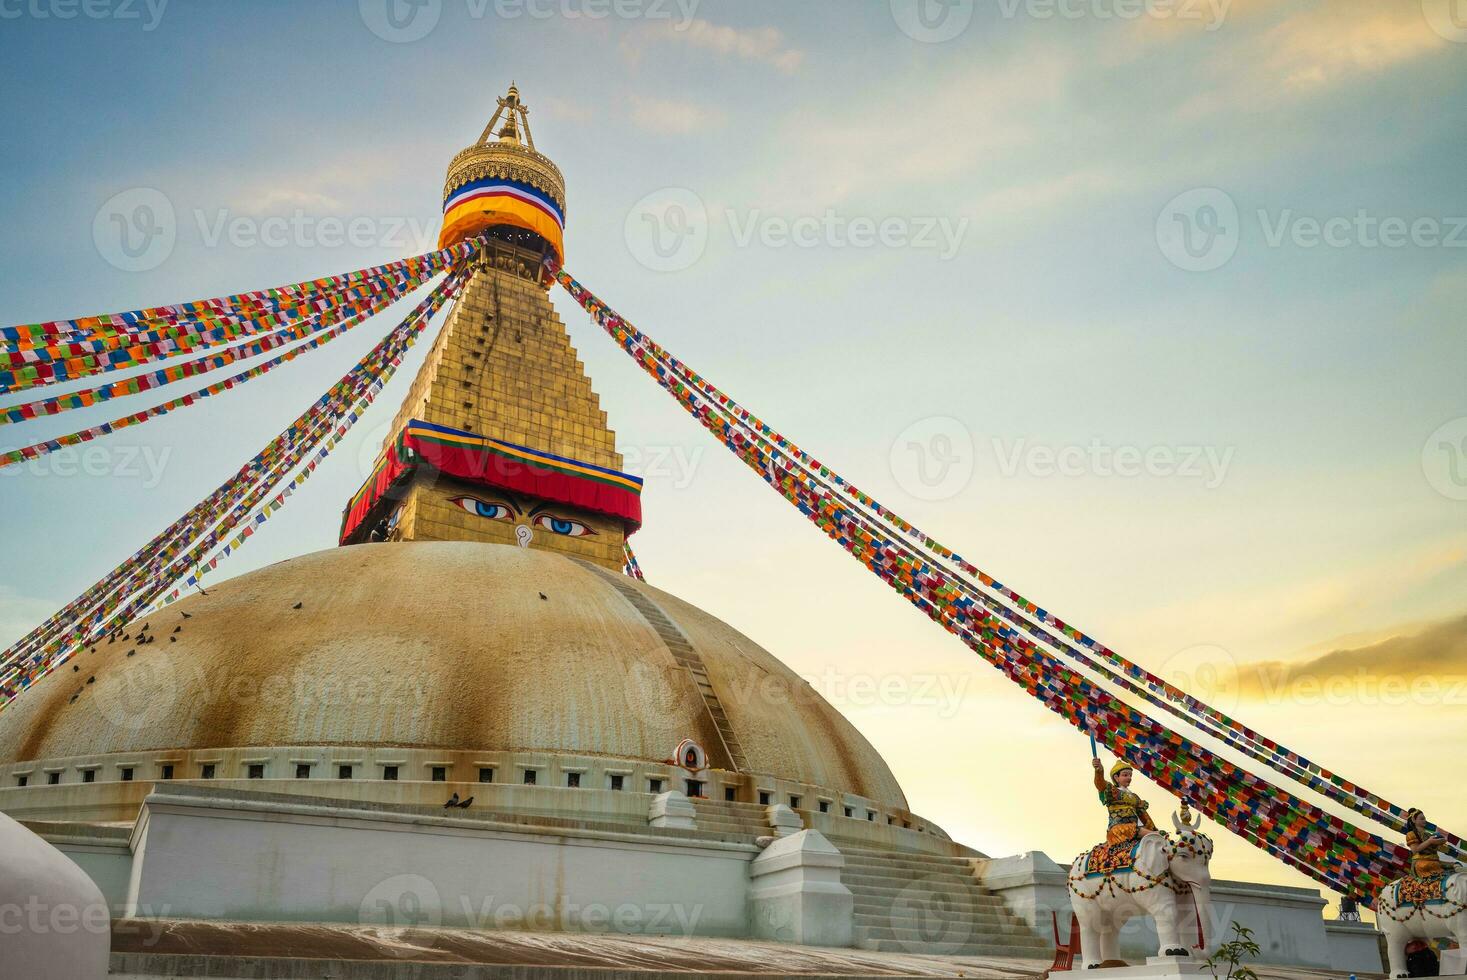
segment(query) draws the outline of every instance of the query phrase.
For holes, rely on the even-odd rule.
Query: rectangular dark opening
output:
[[[174,764],[163,764],[161,767],[160,778],[164,780],[172,780],[174,777]]]
[[[730,802],[736,801],[737,797],[737,787],[725,787],[724,794],[724,800]]]
[[[92,769],[82,770],[82,781],[85,783],[91,783],[96,781],[96,770]]]
[[[17,777],[17,786],[21,787],[25,787],[28,783],[28,775],[21,775]]]
[[[875,813],[871,811],[867,811],[866,816],[868,822],[874,822],[875,818]]]
[[[802,800],[802,797],[798,795],[790,795],[789,800],[789,804],[791,808],[796,809],[800,808]]]
[[[525,785],[535,785],[537,781],[537,771],[532,769],[526,769],[524,772],[524,776],[523,780]]]
[[[853,817],[853,808],[849,806],[845,806],[843,809],[843,813],[845,817],[849,818]]]
[[[134,769],[131,767],[122,767],[120,770],[120,777],[121,781],[133,781],[134,777]]]
[[[61,773],[57,772],[47,773],[47,779],[48,785],[56,785],[60,783]]]
[[[300,779],[309,779],[311,774],[311,764],[297,764],[295,768],[295,778]]]
[[[212,763],[201,764],[201,779],[211,779],[215,778],[216,764]]]
[[[612,774],[610,777],[610,788],[615,791],[620,791],[624,790],[624,776],[620,774]]]
[[[247,778],[252,779],[263,779],[265,766],[261,764],[256,763],[248,765]]]
[[[581,773],[577,772],[567,772],[567,787],[572,788],[579,788],[581,784]]]
[[[830,801],[822,800],[819,803],[819,812],[824,813],[828,813],[830,809]]]
[[[446,781],[446,767],[442,766],[433,766],[431,769],[431,781],[438,782]]]
[[[343,780],[349,780],[353,778],[353,767],[349,764],[342,764],[338,766],[338,779]]]
[[[761,790],[758,794],[758,800],[760,805],[768,806],[771,801],[771,795],[769,791]]]
[[[494,768],[482,767],[479,769],[478,780],[481,783],[494,783]]]
[[[663,780],[659,778],[651,778],[649,781],[649,792],[656,794],[663,792]]]
[[[394,765],[390,765],[383,768],[383,779],[389,781],[398,781],[398,766]]]
[[[689,779],[684,782],[686,782],[686,795],[691,798],[701,798],[703,794],[704,781]]]

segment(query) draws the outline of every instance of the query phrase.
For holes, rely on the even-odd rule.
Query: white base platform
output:
[[[1195,978],[1204,977],[1211,980],[1213,975],[1202,960],[1182,957],[1148,957],[1145,965],[1122,967],[1087,969],[1075,972],[1075,980],[1088,975],[1100,980],[1166,980],[1170,978]]]
[[[1440,957],[1440,976],[1457,976],[1467,974],[1467,950],[1458,948],[1444,951]]]

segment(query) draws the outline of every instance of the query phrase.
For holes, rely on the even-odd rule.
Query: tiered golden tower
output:
[[[390,489],[367,483],[374,499],[367,516],[348,528],[343,540],[468,540],[548,548],[621,568],[626,537],[640,522],[640,482],[619,472],[623,463],[605,414],[548,295],[548,264],[560,262],[563,248],[557,222],[564,209],[563,181],[557,168],[530,143],[526,109],[513,86],[478,141],[451,161],[445,193],[444,245],[472,235],[486,237],[471,278],[446,319],[392,425],[386,445],[388,471],[377,482],[398,481]],[[415,474],[395,476],[393,454],[415,457]],[[453,459],[425,456],[425,438]],[[494,125],[502,116],[506,120],[495,137]]]

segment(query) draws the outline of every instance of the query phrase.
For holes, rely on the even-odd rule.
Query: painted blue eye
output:
[[[451,498],[450,502],[459,506],[468,512],[482,518],[507,522],[513,521],[513,513],[510,508],[503,504],[487,502],[471,496],[460,496]]]
[[[577,537],[592,535],[596,533],[581,522],[566,519],[558,518],[548,514],[541,514],[534,519],[534,524],[557,535]]]

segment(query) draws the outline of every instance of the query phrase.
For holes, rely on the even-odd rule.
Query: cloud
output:
[[[1418,3],[1381,3],[1376,0],[1335,0],[1303,10],[1292,10],[1272,0],[1243,3],[1234,0],[1225,30],[1235,39],[1197,67],[1195,75],[1212,79],[1176,110],[1179,119],[1196,119],[1219,112],[1256,111],[1258,107],[1320,94],[1340,86],[1381,75],[1449,45],[1428,26]],[[1149,30],[1143,41],[1166,40],[1187,43],[1195,38],[1179,32]]]
[[[339,199],[324,193],[297,190],[281,187],[267,187],[246,195],[237,204],[238,210],[252,214],[268,214],[298,210],[313,213],[340,213],[345,207]]]
[[[1038,152],[1056,135],[1070,73],[1063,57],[1032,51],[1025,58],[1004,64],[974,63],[952,71],[916,92],[887,89],[862,102],[835,107],[835,112],[794,114],[788,117],[781,140],[781,159],[793,172],[764,181],[766,186],[787,189],[796,207],[809,200],[836,201],[871,190],[890,198],[898,187],[937,186],[958,177],[964,185],[982,185],[991,194],[1001,194],[1010,175],[1003,173],[1004,165]],[[1025,185],[1044,176],[1027,167],[1013,169]],[[1073,136],[1073,120],[1065,120],[1070,126],[1064,136]],[[1064,169],[1052,163],[1047,170]]]
[[[639,127],[650,132],[669,134],[684,134],[722,125],[726,117],[722,110],[714,110],[686,100],[664,99],[649,99],[633,96],[631,114],[633,122]]]
[[[551,94],[541,94],[536,97],[536,107],[542,110],[548,117],[576,122],[586,122],[594,117],[589,105],[557,97]]]
[[[781,31],[773,27],[739,29],[695,18],[684,24],[671,21],[656,21],[623,39],[622,51],[634,64],[639,62],[651,44],[671,42],[713,52],[725,57],[757,62],[769,65],[786,74],[791,74],[798,70],[804,58],[804,52],[789,45]]]
[[[1252,697],[1272,697],[1304,683],[1325,684],[1338,681],[1354,682],[1398,679],[1404,687],[1421,678],[1450,686],[1453,680],[1467,681],[1467,614],[1426,627],[1418,632],[1397,635],[1359,646],[1336,649],[1302,662],[1261,661],[1240,667],[1237,672],[1240,692]]]
[[[1139,635],[1186,637],[1238,629],[1230,645],[1247,641],[1276,643],[1292,635],[1339,635],[1341,624],[1360,622],[1363,610],[1385,610],[1445,576],[1460,574],[1467,566],[1467,537],[1460,536],[1444,541],[1432,541],[1377,558],[1374,564],[1331,567],[1311,578],[1256,578],[1241,582],[1236,590],[1212,589],[1194,599],[1171,602],[1137,614],[1132,625]]]
[[[299,172],[261,165],[246,173],[235,170],[222,177],[186,169],[167,189],[176,193],[176,204],[190,200],[228,207],[238,213],[261,216],[302,212],[315,215],[359,213],[379,200],[381,186],[400,175],[398,165],[386,158],[372,159],[355,156],[348,160],[311,156],[294,163]]]
[[[999,188],[983,196],[972,210],[983,215],[986,223],[1002,217],[1017,217],[1032,218],[1036,213],[1066,204],[1077,199],[1093,200],[1095,196],[1113,193],[1124,188],[1130,181],[1119,170],[1097,168],[1072,171],[1033,181],[1017,182]]]
[[[1362,75],[1377,74],[1446,44],[1444,39],[1428,28],[1417,4],[1329,4],[1297,14],[1264,33],[1258,42],[1270,71],[1287,87],[1308,89],[1333,84]]]

